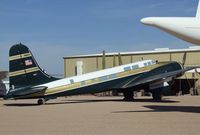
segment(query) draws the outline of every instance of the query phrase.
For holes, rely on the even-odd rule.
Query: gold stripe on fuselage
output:
[[[29,68],[24,70],[14,71],[16,72],[11,72],[9,73],[9,77],[11,77],[25,74],[34,72],[39,71],[39,68],[37,67],[32,67],[34,68]]]
[[[69,84],[52,88],[46,90],[45,95],[49,95],[58,93],[60,92],[72,90],[80,87],[84,87],[90,85],[101,83],[104,81],[100,81],[99,78],[94,78],[96,79],[87,80],[85,81],[85,85],[82,85],[81,82],[78,82],[73,84]],[[134,75],[145,72],[149,71],[160,66],[166,64],[164,63],[161,63],[157,64],[141,68],[133,70],[126,71],[119,73],[116,74],[116,78],[113,79],[118,79],[128,76]]]
[[[32,56],[31,53],[25,53],[23,54],[12,56],[9,57],[9,61],[17,60],[20,59],[30,57]]]
[[[46,96],[59,93],[60,92],[68,91],[76,89],[82,87],[86,87],[90,85],[94,85],[100,83],[102,83],[99,78],[96,78],[92,79],[83,81],[85,82],[84,86],[81,82],[73,83],[74,84],[69,84],[61,86],[60,86],[53,88],[47,89],[46,91],[33,94],[22,97],[25,98],[30,98]],[[124,77],[138,74],[145,72],[147,72],[151,70],[166,64],[167,63],[159,63],[154,65],[153,65],[137,69],[133,70],[126,71],[119,73],[116,74],[116,78],[115,78],[112,80],[116,79],[119,79]],[[111,79],[107,80],[108,81],[113,79]]]

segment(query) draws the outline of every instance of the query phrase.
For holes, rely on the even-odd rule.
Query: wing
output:
[[[169,81],[174,79],[182,75],[187,71],[189,71],[193,69],[195,69],[198,67],[189,67],[191,68],[182,69],[174,71],[168,72],[167,72],[160,74],[150,76],[146,75],[148,74],[148,72],[144,74],[142,74],[135,78],[132,78],[125,82],[123,82],[117,86],[118,88],[125,89],[129,88],[134,87],[140,86],[152,83],[161,82],[169,82]],[[144,77],[147,76],[149,77]]]

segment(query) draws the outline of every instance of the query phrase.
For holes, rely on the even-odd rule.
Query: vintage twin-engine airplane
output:
[[[146,25],[152,26],[160,29],[170,34],[188,42],[198,45],[200,45],[200,2],[199,2],[196,14],[196,17],[150,17],[141,19],[141,22]]]
[[[10,89],[4,99],[38,99],[38,105],[44,104],[47,100],[62,96],[67,96],[103,92],[111,90],[117,90],[124,93],[125,100],[133,100],[133,91],[143,89],[146,91],[151,92],[155,100],[161,100],[162,94],[162,90],[166,83],[172,81],[176,78],[184,74],[185,72],[195,68],[190,68],[184,69],[180,63],[174,62],[165,62],[159,63],[153,60],[145,60],[125,65],[115,67],[82,75],[61,79],[55,78],[45,73],[38,65],[31,52],[24,44],[18,44],[11,47],[9,61],[10,71],[9,75],[10,79]]]

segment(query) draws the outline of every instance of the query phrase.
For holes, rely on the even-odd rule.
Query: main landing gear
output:
[[[40,105],[44,105],[46,101],[45,100],[44,98],[40,98],[42,99],[38,99],[37,104]]]
[[[128,102],[133,101],[134,101],[134,96],[133,98],[134,94],[133,96],[133,91],[127,90],[123,92],[124,98],[123,100],[126,101],[130,101]]]
[[[38,99],[37,104],[39,105],[43,105],[48,101],[52,99],[56,99],[58,97],[44,97],[46,98],[42,98]]]
[[[151,94],[152,93],[153,100],[156,101],[160,101],[158,102],[162,101],[163,94],[162,90],[163,92],[163,88],[159,88],[152,90]]]
[[[157,102],[158,102],[162,101],[163,93],[163,88],[161,87],[162,88],[157,88],[150,91],[152,94],[153,100]],[[133,101],[134,101],[134,98],[133,91],[129,90],[126,90],[123,92],[124,98],[123,100],[126,101],[130,101],[128,102]]]

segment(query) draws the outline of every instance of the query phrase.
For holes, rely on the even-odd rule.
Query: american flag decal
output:
[[[28,59],[30,60],[25,60],[25,65],[28,66],[29,66],[33,64],[32,61],[33,60]]]

